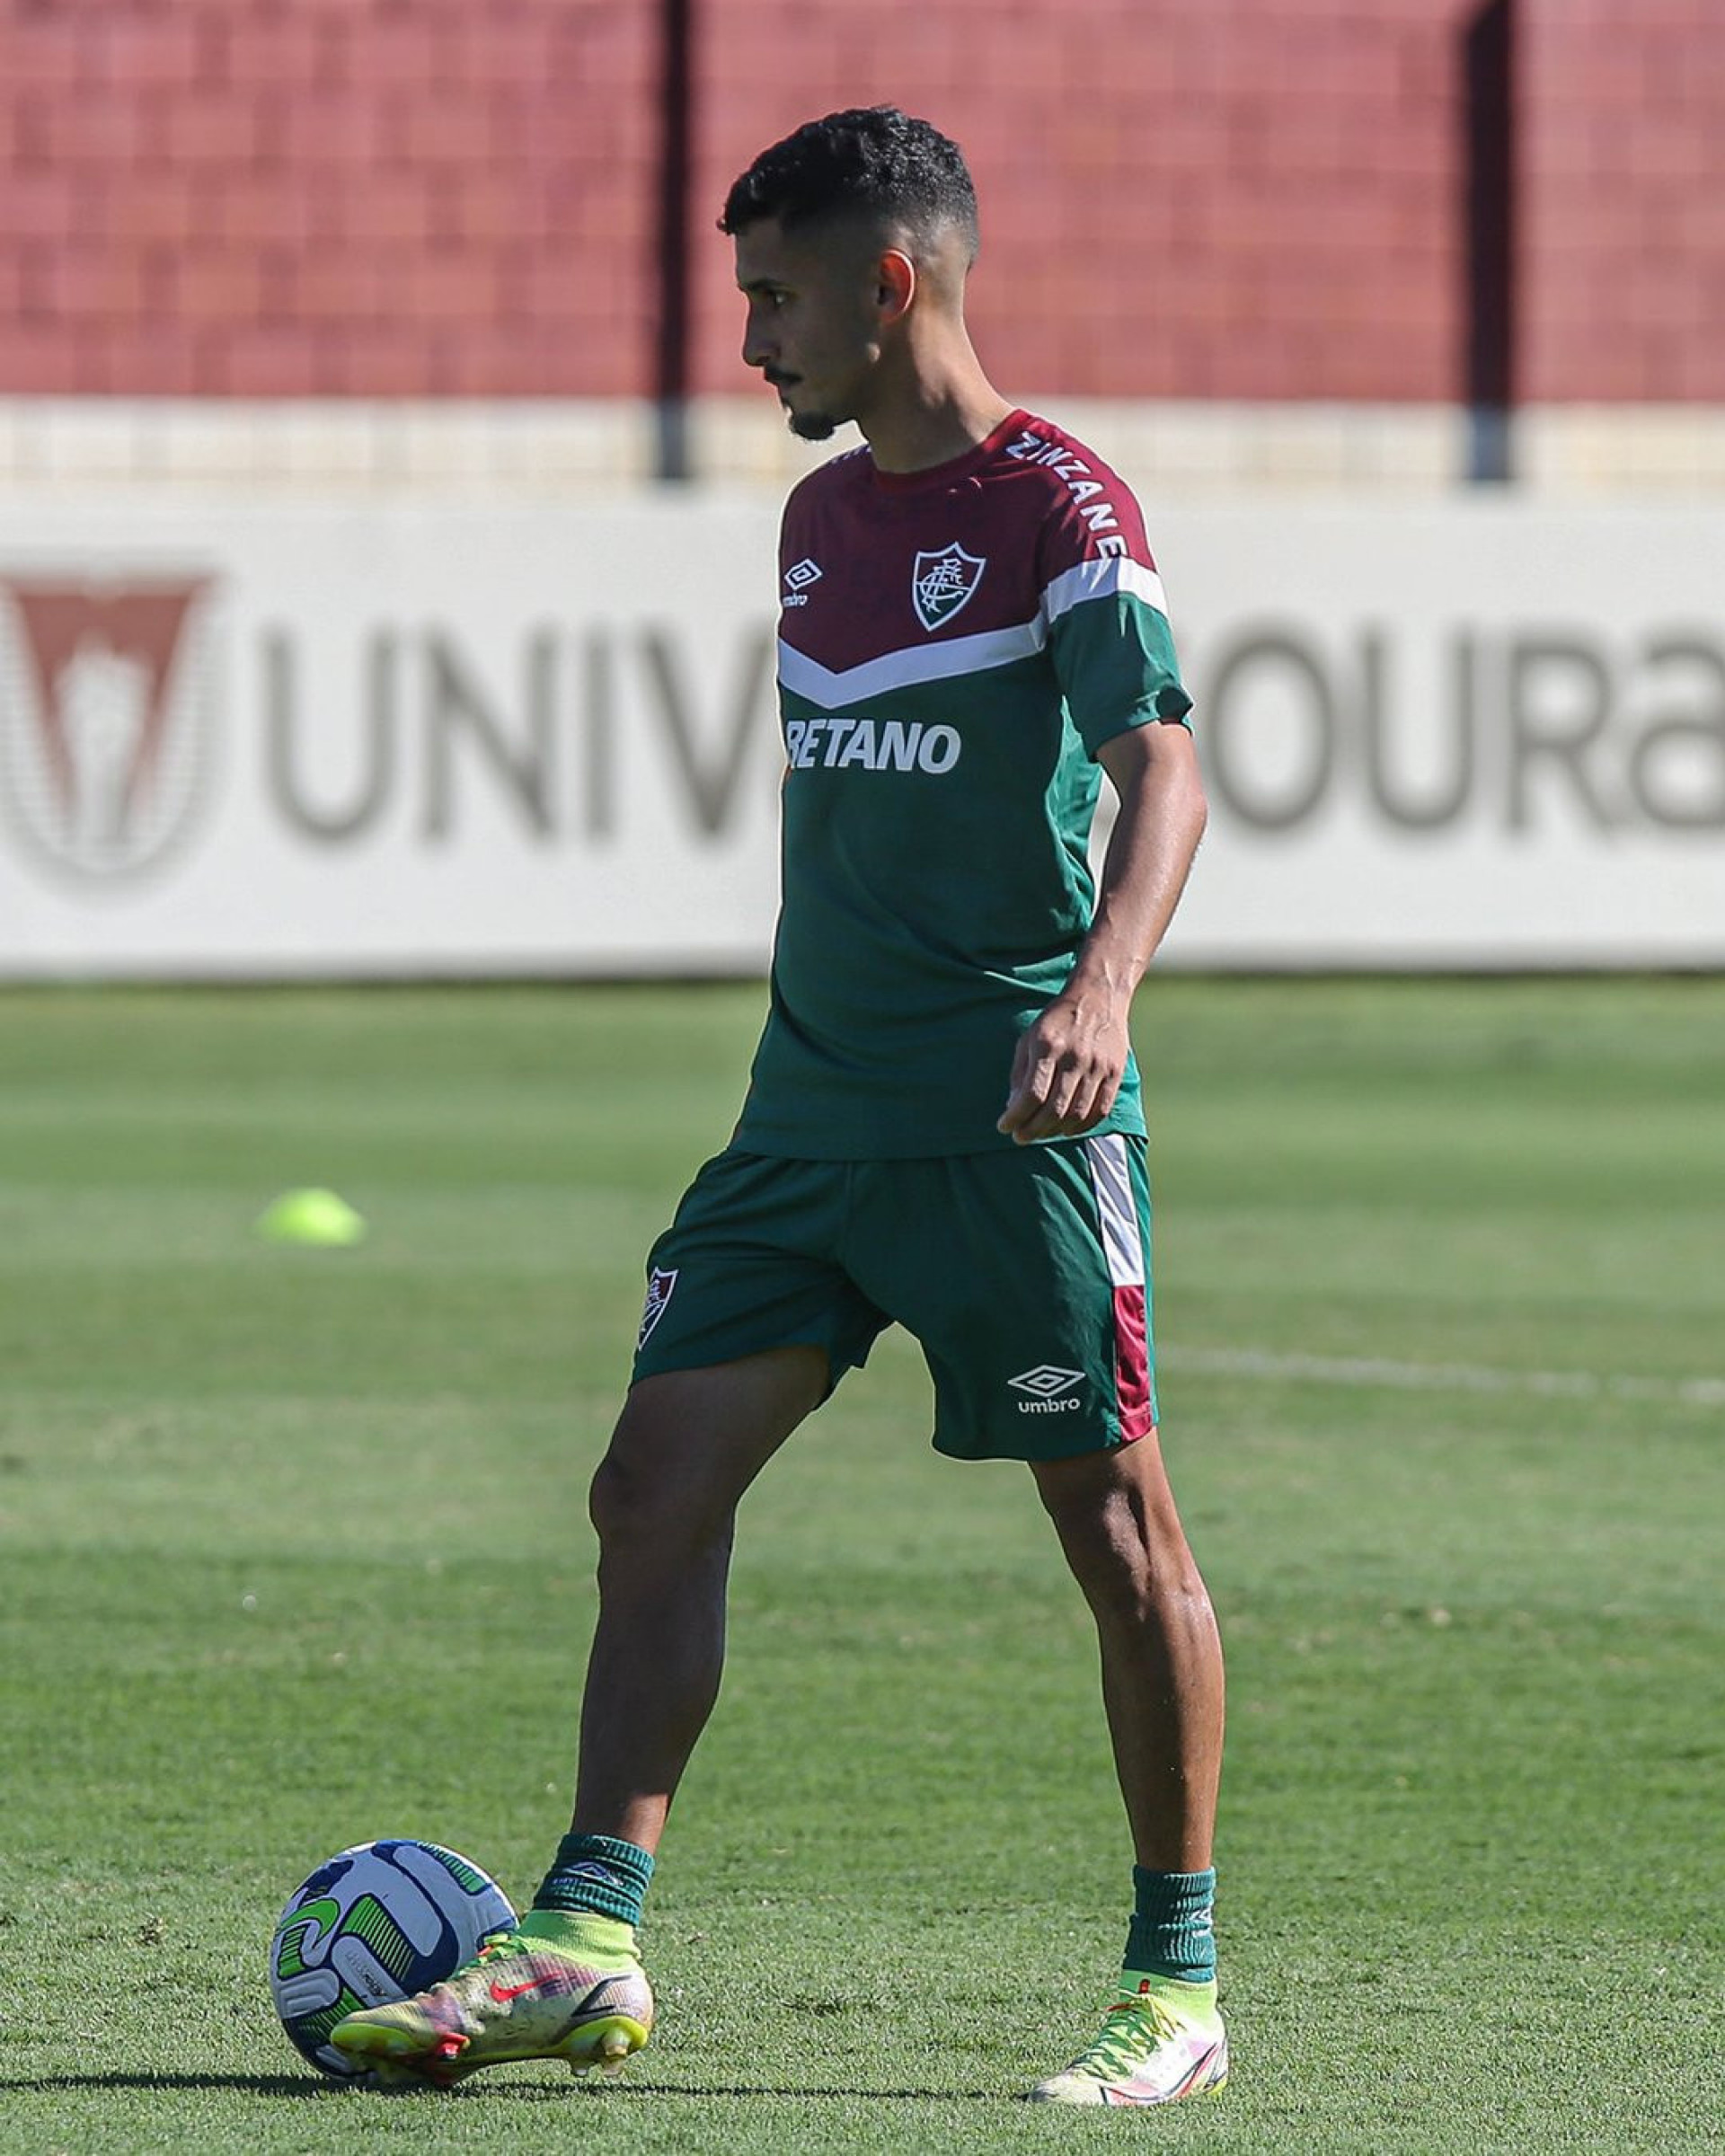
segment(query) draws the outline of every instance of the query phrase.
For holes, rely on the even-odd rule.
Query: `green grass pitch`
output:
[[[1128,1852],[1105,1752],[1089,1629],[1021,1469],[944,1463],[929,1452],[921,1364],[900,1336],[798,1438],[745,1506],[727,1690],[678,1805],[650,1910],[661,2030],[620,2085],[594,2093],[552,2069],[507,2068],[452,2096],[375,2097],[320,2083],[275,2028],[262,1965],[278,1904],[312,1863],[355,1838],[417,1833],[465,1850],[525,1898],[565,1821],[594,1565],[583,1495],[627,1369],[646,1245],[690,1171],[729,1131],[762,1000],[758,988],[4,994],[0,1018],[0,2148],[21,2151],[497,2149],[978,2152],[1116,2143],[1228,2152],[1672,2151],[1719,2146],[1724,1647],[1719,1592],[1725,1382],[1725,981],[1269,984],[1163,976],[1140,996],[1138,1032],[1154,1117],[1164,1428],[1177,1489],[1223,1620],[1232,1680],[1219,1920],[1235,2081],[1222,2099],[1156,2116],[1050,2114],[1011,2100],[1091,2034],[1125,1932]],[[271,1248],[250,1226],[275,1192],[330,1184],[372,1224],[358,1250]]]

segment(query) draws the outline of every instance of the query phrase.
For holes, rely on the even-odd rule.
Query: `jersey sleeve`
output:
[[[1051,508],[1038,547],[1042,611],[1051,658],[1071,720],[1092,759],[1105,741],[1128,729],[1159,720],[1188,722],[1193,702],[1181,682],[1160,576],[1149,550],[1137,502],[1125,484],[1098,463],[1081,474],[1064,473],[1066,499]]]

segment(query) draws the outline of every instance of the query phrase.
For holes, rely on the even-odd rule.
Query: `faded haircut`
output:
[[[718,228],[732,236],[762,219],[777,218],[786,231],[846,215],[893,223],[921,237],[949,223],[960,227],[974,259],[978,231],[975,187],[959,146],[926,122],[889,105],[839,111],[806,124],[760,154],[730,187]]]

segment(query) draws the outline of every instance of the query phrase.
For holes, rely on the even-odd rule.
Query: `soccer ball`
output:
[[[441,1982],[476,1953],[484,1934],[516,1922],[514,1908],[493,1879],[468,1860],[433,1842],[395,1838],[358,1844],[328,1860],[296,1890],[277,1922],[268,1971],[274,2003],[288,2038],[306,2060],[331,2076],[349,2080],[367,2072],[329,2043],[330,2030],[350,2012],[399,2000]]]

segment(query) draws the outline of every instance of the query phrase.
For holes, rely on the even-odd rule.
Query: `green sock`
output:
[[[603,1836],[571,1833],[562,1839],[553,1865],[534,1896],[533,1910],[569,1913],[591,1913],[638,1928],[641,1921],[643,1901],[654,1868],[653,1857],[632,1842]]]
[[[1123,1965],[1134,1978],[1146,1975],[1189,1984],[1213,1984],[1216,1973],[1213,1919],[1216,1877],[1214,1869],[1190,1873],[1154,1871],[1134,1867],[1135,1908]]]

